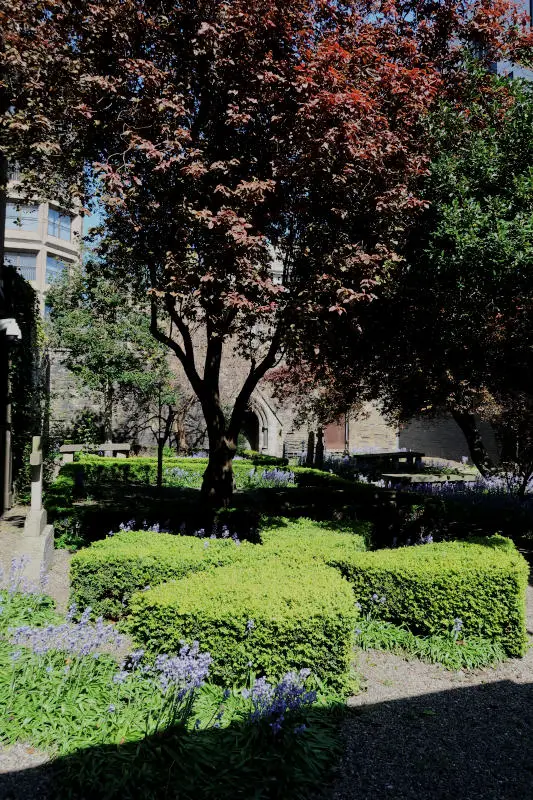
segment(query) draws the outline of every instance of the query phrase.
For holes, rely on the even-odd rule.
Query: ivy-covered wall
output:
[[[8,286],[8,295],[11,307],[10,314],[16,319],[22,334],[22,341],[11,348],[11,363],[10,376],[12,407],[12,457],[13,481],[19,499],[23,499],[29,488],[29,454],[31,450],[31,436],[42,434],[42,421],[46,406],[47,389],[46,380],[46,358],[44,354],[44,338],[36,293],[27,281],[18,274],[14,268],[4,267],[4,284]]]

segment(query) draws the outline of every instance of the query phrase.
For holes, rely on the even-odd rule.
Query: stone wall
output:
[[[400,430],[388,424],[376,405],[367,404],[357,416],[349,417],[347,431],[344,419],[325,430],[325,450],[336,452],[345,450],[346,432],[350,451],[392,451],[403,448],[424,452],[427,456],[457,460],[469,455],[464,436],[453,419],[448,417],[431,420],[414,420]],[[297,411],[290,403],[280,404],[273,396],[271,384],[264,380],[259,385],[252,397],[243,434],[250,445],[261,452],[277,456],[300,456],[306,452],[309,427],[297,424]],[[50,357],[51,428],[69,426],[84,409],[99,413],[101,405],[97,396],[79,388],[74,378],[65,367],[60,352],[54,352]],[[200,406],[193,396],[177,358],[169,355],[171,366],[182,389],[181,405],[172,443],[174,447],[179,439],[183,448],[199,451],[207,448],[204,424]],[[224,405],[231,407],[248,371],[248,363],[237,354],[228,351],[223,361],[221,372],[221,398]],[[135,433],[133,425],[128,426],[130,410],[123,408],[117,415],[117,425],[126,431],[127,441],[151,448],[156,445],[151,432]],[[496,453],[494,434],[486,425],[482,432],[490,453],[494,457]],[[199,335],[194,343],[198,364],[202,364],[205,348]]]
[[[454,419],[450,416],[445,416],[434,419],[414,419],[399,431],[399,445],[403,448],[422,452],[431,457],[460,461],[463,457],[467,457],[471,463],[468,447],[464,436]],[[494,433],[488,423],[480,423],[480,429],[484,443],[492,459],[498,461],[498,452]]]

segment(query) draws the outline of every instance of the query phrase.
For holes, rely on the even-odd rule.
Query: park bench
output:
[[[79,444],[64,444],[59,449],[62,456],[62,464],[73,463],[75,453],[83,451],[90,452],[104,452],[104,456],[115,457],[119,457],[124,458],[130,456],[131,444],[121,443],[104,442],[106,443],[93,445]]]

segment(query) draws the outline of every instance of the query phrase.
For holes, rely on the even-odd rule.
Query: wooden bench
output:
[[[93,445],[75,444],[64,444],[59,449],[62,456],[62,464],[73,463],[75,453],[84,451],[93,453],[103,451],[105,456],[111,457],[124,458],[129,457],[131,450],[131,445],[126,443],[120,443],[104,442],[106,443]]]

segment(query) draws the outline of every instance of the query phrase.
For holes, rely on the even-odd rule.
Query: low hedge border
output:
[[[58,500],[64,505],[69,505],[64,501],[72,497],[77,483],[86,488],[109,484],[149,486],[156,485],[157,459],[148,457],[114,458],[82,454],[77,461],[63,465],[58,476],[47,492],[48,503],[52,507]],[[353,486],[353,482],[330,473],[304,467],[290,467],[295,476],[295,485],[303,487],[323,486],[328,487],[342,487]],[[208,462],[207,458],[166,458],[163,463],[164,481],[169,485],[173,484],[172,475],[168,475],[168,471],[175,469],[186,473],[197,482],[199,488]],[[244,459],[232,462],[235,479],[238,485],[244,485],[254,465],[250,460]]]
[[[179,581],[163,584],[148,591],[137,593],[132,597],[126,627],[137,643],[152,653],[177,650],[182,640],[199,640],[201,650],[209,651],[213,659],[211,675],[215,682],[247,684],[252,673],[276,680],[288,671],[309,668],[321,682],[336,691],[348,691],[354,629],[357,615],[350,586],[335,570],[314,562],[289,564],[273,556],[253,563],[234,564],[187,576]]]
[[[438,543],[361,553],[334,558],[329,562],[337,567],[353,586],[354,592],[364,611],[370,611],[379,618],[399,625],[404,624],[415,634],[429,635],[451,630],[456,617],[462,620],[464,636],[480,636],[500,643],[509,656],[522,656],[526,650],[525,595],[528,577],[528,565],[509,539],[497,535],[484,539]],[[380,598],[385,597],[386,603],[372,602],[371,596],[375,593]]]
[[[230,540],[213,540],[144,531],[127,531],[96,542],[88,548],[81,550],[73,556],[70,569],[72,590],[71,599],[82,609],[90,605],[95,614],[118,620],[125,615],[130,597],[134,592],[174,579],[182,578],[189,573],[231,563],[234,559],[242,559],[250,546],[247,542],[239,545]]]

